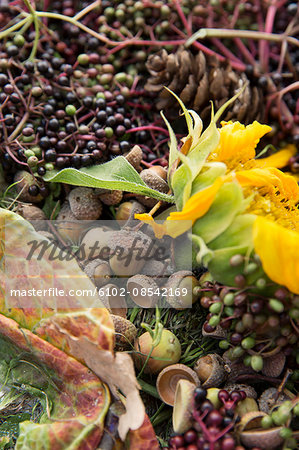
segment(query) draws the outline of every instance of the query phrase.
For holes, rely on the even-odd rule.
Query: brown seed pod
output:
[[[276,388],[272,387],[267,389],[261,394],[261,395],[258,400],[259,408],[263,412],[268,414],[274,406],[278,406],[282,404],[284,401],[292,399],[291,398],[289,394],[289,391],[285,389],[284,391],[280,393],[278,397],[277,396],[278,391]]]
[[[233,391],[244,391],[246,394],[247,398],[250,398],[257,399],[257,394],[255,390],[252,386],[246,384],[232,383],[226,383],[223,389],[227,390],[230,394]]]
[[[45,231],[47,228],[47,218],[45,214],[42,209],[34,205],[26,204],[23,203],[18,207],[17,212],[25,219],[31,222],[34,227],[36,231]]]
[[[127,304],[124,296],[120,294],[120,289],[114,284],[110,283],[103,286],[99,291],[99,296],[100,300],[104,305],[112,314],[126,318],[127,312]]]
[[[161,166],[154,165],[147,169],[153,172],[164,180],[166,181],[167,179],[167,171]]]
[[[146,262],[146,255],[151,245],[151,239],[146,235],[140,231],[132,231],[121,230],[114,233],[108,240],[108,247],[110,248],[113,255],[109,260],[110,266],[115,275],[129,277],[134,275],[140,271]]]
[[[143,308],[153,308],[157,303],[159,299],[158,291],[159,291],[158,285],[156,283],[153,278],[145,275],[138,274],[128,279],[127,284],[127,291],[135,304]]]
[[[274,377],[279,377],[283,370],[285,365],[286,359],[286,357],[283,352],[280,352],[276,354],[267,358],[264,358],[264,362],[262,372],[265,376]]]
[[[43,197],[39,194],[35,196],[30,195],[29,190],[28,192],[30,186],[36,185],[37,187],[37,182],[34,176],[29,173],[25,171],[18,171],[15,175],[14,179],[14,183],[16,183],[15,188],[18,194],[18,200],[20,201],[32,203],[39,203],[42,199],[43,201]]]
[[[86,229],[87,225],[81,221],[77,220],[71,210],[68,202],[65,202],[60,210],[56,220],[56,227],[59,234],[64,241],[68,243],[78,243],[80,240],[82,235]]]
[[[90,262],[84,267],[84,271],[98,288],[99,288],[107,284],[112,274],[109,264],[105,260],[95,259]]]
[[[95,220],[99,218],[102,212],[102,204],[101,202],[94,193],[92,189],[84,187],[77,187],[70,192],[68,198],[71,210],[75,217],[79,220]]]
[[[133,343],[135,339],[137,334],[137,330],[134,324],[130,321],[123,317],[117,315],[111,314],[111,318],[113,322],[115,331],[115,350],[123,350],[127,348],[130,348]]]
[[[173,406],[175,398],[175,394],[178,382],[183,379],[188,380],[196,386],[200,386],[200,382],[196,373],[189,367],[185,365],[181,364],[175,364],[167,367],[162,370],[159,374],[156,383],[157,390],[162,401],[167,404]]]
[[[230,372],[230,368],[218,354],[209,354],[209,355],[199,358],[195,364],[194,369],[202,383],[202,386],[206,388],[213,387],[217,387],[223,383],[227,377],[229,372]]]
[[[121,201],[123,197],[123,192],[119,190],[113,190],[113,191],[104,189],[106,190],[99,195],[99,200],[100,198],[101,202],[108,206],[114,205],[118,205]]]
[[[140,165],[141,162],[143,157],[143,153],[141,148],[137,145],[135,145],[125,156],[125,157],[130,164],[131,164],[139,173],[142,169]]]
[[[183,433],[190,429],[192,425],[193,396],[196,385],[188,380],[186,379],[181,379],[178,383],[176,389],[174,403],[173,414],[172,418],[173,428],[176,433]]]
[[[216,339],[224,339],[226,338],[228,334],[226,330],[224,329],[219,325],[215,328],[215,330],[209,333],[205,331],[204,327],[202,327],[202,335],[206,337],[207,336],[212,337]]]
[[[175,309],[180,310],[192,307],[192,304],[196,302],[199,296],[194,293],[194,288],[199,285],[199,281],[194,277],[192,272],[183,270],[175,273],[170,276],[165,286],[167,290],[167,294],[166,299],[169,304]]]
[[[262,449],[266,449],[277,448],[283,443],[283,438],[280,437],[280,432],[282,429],[282,427],[278,427],[272,428],[266,430],[261,427],[261,419],[267,415],[261,411],[253,411],[249,412],[242,416],[241,420],[238,426],[238,430],[241,442],[246,448],[250,448],[257,447]]]

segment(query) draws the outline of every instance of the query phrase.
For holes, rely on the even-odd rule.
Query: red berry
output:
[[[170,439],[170,446],[176,448],[174,449],[178,449],[180,447],[184,447],[184,440],[183,436],[178,436],[180,435],[176,436],[175,436]]]
[[[194,443],[196,441],[197,437],[197,433],[193,430],[188,430],[184,435],[184,437],[185,443],[190,444]]]
[[[218,396],[219,400],[223,402],[223,403],[229,400],[229,393],[225,390],[223,389],[219,391]]]
[[[247,396],[246,393],[243,391],[239,391],[240,396],[241,395],[243,401]]]
[[[187,450],[197,450],[198,446],[197,448],[197,445],[193,444],[191,444],[187,446]]]
[[[242,398],[242,394],[241,396],[240,392],[236,391],[232,391],[234,392],[231,392],[230,396],[231,400],[235,402],[239,402]]]
[[[222,422],[223,418],[219,411],[215,410],[213,411],[211,411],[208,416],[206,422],[208,426],[219,426]]]
[[[221,450],[234,450],[235,448],[235,442],[233,438],[231,437],[226,437],[228,438],[224,438],[221,443]]]

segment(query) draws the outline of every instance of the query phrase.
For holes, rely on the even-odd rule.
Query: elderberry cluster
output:
[[[197,387],[194,392],[194,405],[192,413],[194,422],[192,428],[181,435],[177,435],[170,438],[168,448],[172,450],[178,449],[199,450],[208,450],[213,447],[216,450],[233,450],[237,448],[237,444],[233,434],[233,426],[240,420],[238,416],[234,411],[238,403],[246,398],[245,392],[241,391],[233,391],[230,393],[223,389],[218,392],[217,407],[215,407],[215,401],[212,403],[207,397],[207,391],[201,387]]]

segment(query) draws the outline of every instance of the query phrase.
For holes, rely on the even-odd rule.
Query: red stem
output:
[[[162,133],[169,135],[168,131],[160,127],[149,125],[147,126],[143,126],[132,128],[128,130],[127,129],[127,133],[135,132],[145,130],[151,130],[160,131]]]
[[[191,29],[187,20],[183,12],[179,1],[178,0],[174,0],[174,3],[177,10],[177,12],[187,32],[188,36],[191,36],[192,34],[192,29]]]
[[[269,42],[265,40],[261,40],[259,45],[261,62],[261,66],[264,72],[266,73],[268,72],[269,64]],[[268,33],[272,33],[275,16],[277,11],[276,0],[273,1],[273,2],[268,9],[265,22],[265,26],[264,31]]]

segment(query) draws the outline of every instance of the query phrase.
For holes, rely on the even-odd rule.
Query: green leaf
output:
[[[95,188],[103,188],[113,190],[122,190],[142,195],[144,195],[164,201],[169,202],[174,202],[173,196],[161,193],[153,189],[149,188],[141,178],[138,173],[123,156],[119,156],[114,159],[106,163],[78,170],[73,168],[68,168],[58,171],[54,170],[47,173],[44,177],[44,181],[58,183],[58,182],[80,186]]]
[[[188,136],[191,136],[193,133],[193,124],[192,117],[182,101],[175,93],[166,87],[165,87],[176,99],[178,101],[180,105],[183,110],[183,115],[185,115],[185,117],[188,129]]]

